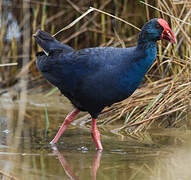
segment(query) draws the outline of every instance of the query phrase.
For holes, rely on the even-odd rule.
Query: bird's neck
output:
[[[138,62],[141,68],[141,70],[143,74],[146,73],[151,66],[154,62],[156,58],[157,50],[157,45],[156,41],[151,41],[143,40],[139,39],[137,46],[136,45],[137,52],[141,52],[138,54],[141,54],[142,57],[138,60],[140,61]]]
[[[144,33],[140,33],[139,35],[137,47],[140,49],[145,49],[145,50],[149,48],[156,48],[157,45],[156,40],[152,40],[150,39],[145,37]]]
[[[141,33],[139,33],[138,43],[136,47],[136,49],[141,53],[139,54],[144,54],[144,58],[143,58],[145,62],[143,62],[149,66],[151,66],[154,61],[156,57],[157,49],[157,41],[150,38],[148,36],[143,30]]]
[[[142,41],[140,42],[138,41],[137,47],[140,49],[146,50],[151,48],[152,50],[152,48],[155,49],[156,49],[157,45],[158,44],[154,41]]]

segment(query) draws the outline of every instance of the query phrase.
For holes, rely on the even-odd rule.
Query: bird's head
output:
[[[162,39],[164,39],[171,42],[172,43],[177,43],[176,37],[175,36],[168,24],[164,19],[160,18],[157,18],[153,19],[148,22],[142,27],[142,32],[141,30],[140,36],[141,40],[145,41],[156,41]]]

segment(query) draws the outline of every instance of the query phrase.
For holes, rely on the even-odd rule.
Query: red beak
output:
[[[170,41],[172,43],[177,43],[177,42],[176,38],[174,34],[170,28],[167,22],[163,19],[160,18],[157,20],[158,22],[164,29],[161,36],[161,39],[164,39]]]

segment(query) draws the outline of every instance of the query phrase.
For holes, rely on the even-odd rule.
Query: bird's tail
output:
[[[74,51],[74,49],[67,45],[63,44],[62,43],[58,41],[48,33],[43,31],[39,29],[33,36],[34,36],[35,40],[44,51],[47,56],[50,52],[58,50],[62,50],[66,52]]]

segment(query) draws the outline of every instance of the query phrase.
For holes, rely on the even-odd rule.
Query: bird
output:
[[[91,128],[91,133],[97,150],[103,150],[100,135],[96,121],[99,115],[104,108],[113,104],[121,101],[131,96],[138,87],[147,72],[156,59],[157,51],[157,41],[163,39],[168,41],[171,43],[178,43],[175,36],[166,20],[159,18],[155,18],[148,21],[141,29],[136,46],[126,48],[108,47],[93,47],[76,50],[69,46],[60,42],[48,33],[39,29],[38,28],[37,32],[33,35],[37,44],[41,47],[43,51],[36,53],[36,64],[38,69],[48,81],[59,89],[62,94],[70,100],[74,107],[73,111],[67,115],[59,130],[56,135],[50,143],[51,144],[55,144],[69,125],[80,111],[87,111],[91,116],[92,121]]]

